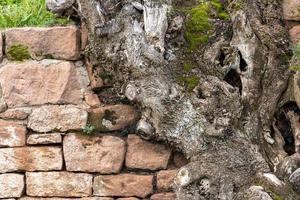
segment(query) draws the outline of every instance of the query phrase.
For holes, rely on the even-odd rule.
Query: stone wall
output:
[[[115,105],[104,105],[93,90],[101,88],[103,84],[101,79],[93,73],[92,67],[85,62],[81,55],[86,43],[86,33],[81,29],[71,25],[67,27],[37,28],[23,28],[4,30],[0,36],[0,82],[1,86],[0,113],[0,198],[9,199],[15,199],[19,198],[24,200],[76,198],[102,200],[122,199],[131,200],[137,199],[170,200],[175,199],[172,189],[172,181],[178,169],[188,162],[182,155],[171,150],[168,146],[147,141],[134,134],[124,134],[124,129],[134,125],[139,116],[134,106],[121,104]]]

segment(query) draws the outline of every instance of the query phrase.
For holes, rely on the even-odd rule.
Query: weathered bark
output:
[[[287,87],[289,78],[288,65],[289,61],[288,38],[282,17],[281,0],[268,0],[222,1],[230,16],[230,20],[210,19],[215,27],[208,43],[199,45],[199,49],[187,51],[188,45],[184,38],[185,24],[188,19],[187,14],[177,7],[196,6],[200,3],[195,1],[147,0],[142,1],[124,0],[78,0],[78,7],[89,30],[89,45],[86,56],[95,67],[100,67],[104,74],[109,73],[113,78],[113,87],[104,90],[105,95],[109,93],[119,97],[110,99],[110,101],[119,101],[126,98],[139,107],[142,115],[136,130],[144,137],[166,142],[184,153],[192,161],[180,170],[175,181],[177,198],[181,200],[189,199],[272,199],[261,187],[249,187],[256,185],[262,174],[269,172],[278,173],[283,180],[290,172],[288,163],[296,163],[299,155],[288,156],[283,148],[284,140],[275,122],[274,116],[281,98]],[[178,77],[183,73],[187,76],[197,77],[201,80],[194,89],[190,90],[178,83]],[[278,191],[286,199],[297,199],[291,192],[287,195],[286,185]],[[188,72],[182,71],[182,66],[187,60],[197,66]]]

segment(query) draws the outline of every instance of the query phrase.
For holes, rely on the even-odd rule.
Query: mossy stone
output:
[[[17,45],[12,45],[12,46],[8,48],[7,53],[8,58],[12,60],[19,61],[25,60],[26,59],[30,59],[31,57],[27,46],[20,44],[15,44]]]

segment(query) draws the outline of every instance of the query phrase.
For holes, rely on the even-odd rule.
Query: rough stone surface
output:
[[[62,157],[62,153],[61,148],[57,147],[22,147],[18,148],[4,148],[0,149],[0,173],[8,172],[23,171],[42,171],[57,170],[61,170],[63,162]]]
[[[75,26],[58,27],[42,28],[15,28],[9,29],[5,31],[6,37],[6,54],[13,45],[21,44],[28,47],[29,52],[33,58],[49,57],[57,59],[72,60],[77,60],[80,55],[80,33]]]
[[[185,166],[187,163],[188,165],[188,161],[182,153],[175,152],[177,153],[174,153],[173,161],[175,166],[178,168]]]
[[[34,197],[23,197],[19,199],[22,200],[114,200],[113,198],[107,197],[90,197],[74,198],[57,198],[59,197],[50,198]]]
[[[128,148],[126,156],[126,161],[125,163],[127,168],[142,169],[148,169],[153,170],[162,169],[166,169],[168,164],[169,159],[171,154],[171,150],[165,146],[163,145],[150,143],[150,142],[143,140],[139,137],[135,135],[129,135],[127,140],[128,144]]]
[[[85,93],[85,100],[88,105],[93,108],[98,107],[101,105],[99,98],[96,94],[89,92],[87,93]]]
[[[17,123],[16,122],[0,121],[0,147],[11,147],[24,146],[25,144],[26,133],[27,131],[25,126],[20,125]]]
[[[33,145],[40,144],[57,144],[62,142],[62,137],[60,133],[49,133],[47,134],[32,134],[28,136],[27,140],[27,144]]]
[[[98,176],[94,178],[94,183],[93,187],[94,195],[99,196],[109,196],[130,197],[135,196],[144,198],[150,194],[152,193],[153,188],[152,184],[153,178],[153,176],[147,175],[138,175],[126,174],[123,174],[119,175]]]
[[[86,60],[85,64],[88,74],[90,81],[90,85],[93,90],[96,90],[102,88],[104,85],[104,83],[102,79],[99,75],[101,72],[99,72],[100,68],[100,67],[93,68],[93,66],[90,62]]]
[[[294,20],[299,21],[300,19],[300,13],[299,9],[298,9],[300,5],[300,1],[298,0],[283,0],[282,7],[283,5],[283,12],[285,20]]]
[[[2,62],[3,56],[3,48],[2,50],[3,46],[3,39],[1,31],[0,34],[0,62]]]
[[[160,194],[155,194],[151,196],[150,200],[174,200],[176,199],[176,195],[173,193],[158,193]]]
[[[75,66],[70,62],[64,62],[56,60],[45,60],[40,62],[36,61],[30,61],[18,63],[9,63],[3,66],[0,70],[0,83],[2,87],[4,100],[9,108],[14,107],[48,104],[79,104],[82,102],[83,96],[76,72]]]
[[[160,190],[166,190],[164,191],[171,190],[172,188],[172,184],[173,186],[174,179],[178,171],[179,170],[162,170],[157,173],[157,189]]]
[[[127,105],[120,104],[118,105],[112,105],[94,109],[90,112],[89,113],[89,122],[99,131],[113,131],[122,129],[126,127],[135,123],[138,117],[138,115],[134,107]]]
[[[297,26],[292,27],[289,31],[290,38],[294,45],[299,45],[300,43],[300,25],[295,25]]]
[[[31,108],[16,108],[14,109],[9,109],[2,113],[0,113],[0,118],[7,119],[11,119],[22,120],[26,119],[29,115],[30,112],[31,114]]]
[[[27,172],[26,175],[26,191],[27,195],[31,196],[42,197],[85,197],[91,195],[92,191],[92,175],[83,173],[58,172]]]
[[[81,24],[81,30],[80,28],[81,34],[81,50],[83,51],[86,47],[88,43],[88,29],[86,24],[84,23]]]
[[[24,189],[24,175],[18,174],[0,174],[0,198],[6,198],[21,197],[22,194]]]
[[[119,198],[115,200],[139,200],[139,199],[134,197],[130,197],[128,198]]]
[[[117,137],[111,136],[88,136],[77,134],[69,134],[64,137],[63,147],[67,171],[75,171],[98,172],[105,174],[112,173],[116,173],[120,171],[123,164],[124,159],[125,155],[125,142],[121,139]]]
[[[46,0],[46,3],[47,9],[54,13],[56,13],[60,14],[69,9],[70,9],[75,2],[75,0]]]
[[[48,105],[50,106],[43,106],[39,108],[34,109],[28,119],[28,127],[35,131],[40,132],[48,132],[54,130],[62,131],[73,130],[82,130],[86,126],[87,120],[87,112],[84,110],[72,105],[68,105],[56,106]]]

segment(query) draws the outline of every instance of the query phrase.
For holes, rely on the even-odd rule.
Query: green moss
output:
[[[194,50],[200,46],[198,45],[204,44],[208,42],[210,36],[213,32],[214,27],[211,21],[212,18],[218,18],[223,20],[227,20],[229,19],[229,15],[225,12],[223,5],[218,1],[220,0],[210,0],[212,1],[203,2],[187,11],[188,16],[187,20],[186,25],[185,37],[189,45],[190,50]]]
[[[193,64],[189,62],[185,62],[183,65],[183,69],[185,72],[189,72],[194,68]]]
[[[184,77],[182,76],[177,78],[178,83],[183,86],[187,88],[186,89],[190,92],[192,92],[194,88],[198,85],[200,79],[199,78],[199,77],[193,75],[193,76]]]
[[[213,28],[213,26],[210,20],[210,16],[209,14],[210,10],[210,6],[207,2],[199,5],[194,8],[193,8],[188,12],[189,16],[187,21],[186,24],[186,28],[185,37],[187,40],[189,44],[191,50],[195,49],[201,44],[208,42],[209,36],[207,35],[210,35]]]
[[[25,46],[21,44],[15,44],[17,45],[13,45],[10,47],[9,48],[7,52],[8,58],[12,60],[21,61],[26,59],[30,59],[31,57],[29,52],[28,47]]]

